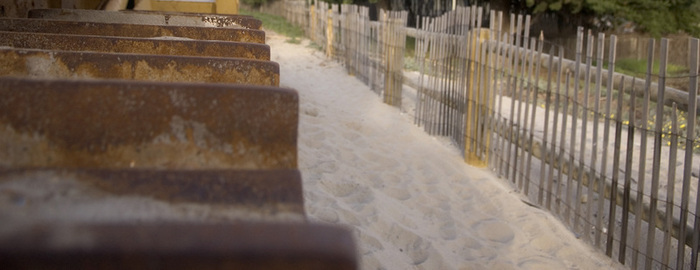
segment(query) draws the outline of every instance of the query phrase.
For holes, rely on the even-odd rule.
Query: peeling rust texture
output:
[[[110,11],[79,9],[35,9],[29,11],[28,18],[35,18],[74,21],[98,22],[127,23],[157,25],[192,26],[199,26],[254,29],[260,30],[262,26],[262,22],[254,17],[237,15],[208,14],[166,12],[122,11]]]
[[[181,20],[187,21],[190,20],[196,20],[204,22],[209,26],[222,27],[234,27],[239,26],[250,29],[262,29],[262,21],[250,15],[230,14],[193,13],[166,11],[136,10],[125,10],[121,13],[132,14],[146,14],[166,16],[170,20],[175,23]]]
[[[0,236],[0,267],[4,269],[208,269],[333,269],[345,270],[357,269],[357,255],[351,232],[344,228],[326,225],[302,223],[252,223],[220,224],[164,223],[141,224],[42,224],[31,226]]]
[[[155,55],[143,55],[110,53],[78,52],[4,48],[0,48],[0,76],[7,75],[26,77],[59,79],[64,78],[95,79],[127,79],[170,82],[202,82],[248,84],[270,86],[279,86],[279,66],[275,62],[236,58],[213,58]]]
[[[0,46],[6,46],[18,48],[30,48],[52,50],[79,51],[89,51],[144,54],[192,56],[225,57],[260,59],[270,60],[269,45],[263,44],[200,40],[184,40],[162,39],[115,37],[101,36],[66,35],[56,34],[0,31]]]
[[[216,169],[297,169],[298,95],[294,90],[272,87],[195,83],[168,83],[114,80],[95,81],[87,80],[49,80],[0,77],[0,166],[9,167],[124,168],[128,167],[147,168]]]
[[[183,26],[153,25],[122,23],[85,22],[18,18],[0,18],[0,31],[28,32],[45,33],[108,36],[152,38],[155,37],[176,37],[203,40],[215,40],[237,42],[256,43],[265,44],[265,32],[261,30],[236,28],[193,27]]]
[[[211,205],[243,207],[255,211],[273,213],[280,212],[293,213],[304,216],[303,194],[302,189],[301,176],[298,170],[291,169],[277,170],[176,170],[132,169],[62,169],[41,168],[37,169],[0,169],[0,182],[16,180],[41,178],[48,181],[75,180],[88,186],[112,194],[122,196],[136,196],[147,197],[171,203],[202,203]]]

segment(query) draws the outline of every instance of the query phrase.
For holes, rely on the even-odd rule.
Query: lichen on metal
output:
[[[72,35],[41,33],[17,32],[0,31],[0,46],[8,46],[18,48],[28,48],[54,50],[107,52],[141,54],[193,56],[245,58],[269,60],[269,46],[264,44],[217,41],[170,39],[138,38],[80,35]]]
[[[64,34],[81,35],[115,36],[126,37],[139,37],[143,38],[154,37],[164,37],[168,36],[194,39],[201,40],[214,40],[265,44],[265,32],[257,29],[212,27],[188,26],[156,25],[135,24],[131,23],[97,22],[87,22],[18,18],[0,18],[0,31],[7,31]]]
[[[58,79],[128,79],[152,81],[228,83],[273,86],[279,86],[279,66],[275,62],[236,58],[209,58],[184,56],[142,55],[113,53],[61,51],[28,49],[0,48],[0,75],[24,76],[35,78]]]
[[[34,18],[77,21],[102,22],[143,24],[162,25],[190,26],[227,27],[232,28],[261,29],[262,22],[254,17],[240,15],[207,14],[168,12],[138,11],[110,11],[66,9],[34,9],[28,13],[29,18]]]
[[[183,168],[274,169],[297,168],[298,95],[294,90],[239,85],[168,83],[129,81],[94,81],[21,79],[0,77],[0,105],[4,108],[0,113],[0,143],[4,151],[0,152],[0,164],[5,167],[58,167],[125,168],[133,164],[142,168]]]

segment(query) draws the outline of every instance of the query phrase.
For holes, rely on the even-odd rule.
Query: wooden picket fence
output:
[[[492,169],[498,176],[506,179],[530,199],[533,205],[551,212],[562,220],[574,233],[612,258],[635,269],[697,269],[700,243],[700,208],[697,158],[694,152],[700,145],[697,134],[699,39],[690,40],[689,73],[680,77],[688,80],[688,92],[666,86],[669,39],[649,40],[647,57],[648,69],[645,78],[635,78],[614,72],[617,37],[578,30],[575,60],[564,59],[564,47],[548,42],[541,36],[531,36],[529,32],[530,17],[510,14],[509,25],[503,25],[503,14],[492,11],[486,15],[480,7],[459,7],[439,17],[419,19],[420,29],[406,29],[406,12],[381,11],[377,21],[370,21],[367,7],[347,5],[330,5],[318,1],[312,6],[305,5],[306,19],[289,19],[305,27],[311,39],[379,94],[385,103],[398,107],[414,116],[415,123],[432,135],[449,137],[461,150],[467,163]],[[415,38],[415,60],[419,68],[417,79],[411,79],[403,69],[404,53],[407,35]],[[659,56],[658,72],[651,69],[655,54]],[[481,27],[488,15],[489,26]]]

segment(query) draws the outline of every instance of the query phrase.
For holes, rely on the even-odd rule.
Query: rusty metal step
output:
[[[142,168],[214,169],[297,169],[298,94],[294,90],[272,87],[195,83],[175,83],[111,80],[49,80],[0,77],[0,136],[0,166],[12,167],[123,168],[132,166]]]
[[[136,224],[94,224],[90,225],[58,224],[29,226],[0,236],[0,268],[5,269],[312,269],[357,269],[356,249],[350,232],[342,228],[316,224],[280,223],[195,224],[172,223]]]
[[[178,169],[164,170],[131,168],[127,167],[115,169],[21,168],[0,169],[0,213],[4,220],[0,227],[0,231],[4,231],[9,227],[49,220],[59,222],[90,222],[147,220],[168,220],[191,221],[216,220],[223,221],[258,220],[277,221],[305,221],[301,176],[298,170],[292,169],[270,170],[186,170]],[[126,205],[127,210],[118,207],[109,213],[100,211],[104,204],[118,200],[117,204]],[[153,211],[163,204],[190,210],[171,213],[161,213],[169,210]],[[73,213],[72,209],[82,209],[81,213]]]
[[[261,30],[236,28],[195,27],[164,25],[149,25],[125,23],[113,23],[87,22],[52,20],[17,18],[0,18],[0,31],[30,32],[83,35],[116,36],[127,37],[138,37],[147,38],[168,36],[202,40],[214,40],[265,44],[265,32]]]
[[[29,11],[28,18],[35,18],[74,21],[97,22],[120,23],[128,23],[158,25],[193,26],[220,27],[253,29],[260,30],[262,26],[262,22],[254,17],[237,15],[209,14],[187,13],[163,12],[145,12],[123,11],[110,11],[79,9],[35,9]]]
[[[177,40],[165,38],[135,38],[100,36],[91,36],[56,34],[0,31],[0,46],[6,46],[18,48],[30,48],[51,50],[108,52],[168,55],[247,58],[269,60],[270,58],[269,46],[265,44],[196,40]]]
[[[129,79],[153,81],[230,83],[275,86],[279,86],[279,66],[275,62],[235,58],[212,58],[177,56],[130,54],[58,51],[6,48],[0,47],[0,76],[5,75],[39,78],[51,78],[55,79],[68,78],[93,79]]]
[[[132,35],[219,39],[190,32],[204,27],[130,26],[126,24],[215,26],[201,33],[223,33],[224,27],[260,29],[260,22],[250,17],[146,12],[113,12],[78,10],[34,10],[29,17],[103,22],[80,25],[74,22],[64,22],[49,26],[27,21],[26,30],[16,25],[0,34],[0,46],[21,47],[0,49],[0,63],[8,75],[43,76],[54,71],[61,78],[83,78],[88,73],[91,79],[43,79],[0,76],[0,199],[0,249],[0,269],[153,269],[358,269],[356,249],[351,232],[341,228],[305,223],[259,223],[250,221],[305,220],[301,174],[297,169],[298,96],[295,90],[259,86],[204,83],[149,82],[93,78],[138,78],[145,73],[152,78],[176,81],[187,79],[226,82],[231,69],[246,77],[269,77],[279,85],[279,67],[274,63],[275,74],[262,74],[254,67],[242,67],[261,61],[236,59],[188,57],[183,55],[227,57],[243,55],[232,47],[220,47],[227,42],[123,38]],[[109,200],[127,201],[138,200],[151,202],[125,210]],[[143,215],[145,210],[178,208],[174,211]],[[23,196],[22,190],[36,195],[40,186],[48,191],[45,195]],[[103,211],[95,214],[95,207],[103,206]]]

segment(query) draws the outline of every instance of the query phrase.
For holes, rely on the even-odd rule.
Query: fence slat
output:
[[[547,136],[549,132],[549,124],[551,97],[551,88],[554,57],[549,57],[549,65],[547,77],[547,83],[545,97],[545,106],[544,123],[542,143],[542,153],[549,153]],[[540,164],[540,178],[538,198],[538,205],[545,205],[543,200],[546,186],[546,193],[551,195],[552,189],[551,191],[552,184],[551,173],[549,174],[545,173],[546,169],[546,164],[550,164],[549,168],[553,168],[553,161],[552,159],[553,155],[548,154],[544,154]],[[549,55],[554,55],[554,47],[550,47]],[[542,34],[539,42],[544,43]]]
[[[498,110],[499,124],[501,132],[499,148],[500,150],[498,168],[499,175],[503,178],[508,179],[508,165],[507,160],[511,154],[506,151],[506,144],[510,138],[509,134],[510,127],[507,119],[501,115],[503,112],[503,100],[511,80],[509,70],[512,70],[511,65],[511,59],[513,51],[511,46],[512,38],[508,33],[503,33],[503,48],[505,55],[503,59],[501,75],[502,77],[500,85],[500,92]],[[510,25],[512,30],[514,22],[512,14],[511,15],[511,20]]]
[[[668,266],[670,257],[670,250],[673,227],[673,216],[675,189],[676,162],[677,158],[678,138],[679,131],[678,126],[677,104],[674,102],[672,110],[672,117],[671,115],[672,125],[671,136],[670,141],[671,147],[669,155],[669,164],[666,206],[666,218],[664,226],[664,235],[662,255],[662,264]]]
[[[515,38],[511,41],[514,46],[513,46],[509,55],[508,63],[509,69],[507,83],[508,94],[510,94],[510,114],[506,124],[507,134],[507,145],[505,165],[506,173],[506,179],[510,179],[515,184],[515,170],[514,166],[517,164],[511,163],[512,151],[513,141],[515,126],[514,118],[515,106],[515,94],[513,90],[516,86],[517,81],[515,79],[517,69],[516,64],[518,60],[519,50],[516,49],[520,42],[519,35],[521,27],[522,18],[521,14],[516,18],[514,14],[511,14],[511,18],[510,33],[515,33]]]
[[[623,264],[625,264],[626,257],[627,243],[629,224],[629,220],[631,193],[631,173],[625,173],[624,178],[624,184],[622,212],[622,224],[619,257],[619,261]],[[634,143],[634,136],[636,125],[634,120],[636,112],[636,99],[634,95],[630,95],[629,120],[629,124],[627,132],[627,149],[625,165],[625,172],[631,172],[633,163]],[[619,175],[619,167],[613,167],[613,172],[615,175]],[[624,94],[624,87],[620,91],[620,103]],[[616,143],[615,149],[620,149]],[[632,81],[632,85],[634,85],[634,78]],[[618,114],[622,114],[621,110]]]
[[[536,61],[534,74],[535,79],[534,83],[529,83],[529,90],[532,92],[531,111],[529,130],[528,147],[530,149],[527,157],[524,195],[528,196],[532,170],[531,169],[532,159],[534,152],[534,134],[536,117],[537,99],[537,95],[539,87],[540,66],[543,47],[543,43],[542,41],[543,37],[541,34],[539,43],[536,38],[532,38],[533,61]],[[539,44],[537,50],[537,54],[534,53],[535,44]],[[527,125],[527,120],[526,118],[525,125]],[[527,108],[525,117],[527,117]]]
[[[518,146],[522,145],[521,135],[525,130],[525,124],[520,124],[525,122],[522,109],[524,103],[523,98],[523,92],[526,92],[525,80],[529,75],[529,71],[528,64],[532,62],[528,60],[528,53],[532,53],[532,42],[528,47],[529,33],[529,23],[530,17],[526,15],[525,19],[524,36],[522,41],[525,48],[524,53],[522,54],[520,78],[517,79],[520,81],[516,94],[518,102],[516,121],[516,142],[515,154],[516,162],[519,166],[515,166],[516,169],[517,167],[516,174],[519,191],[523,189],[524,175],[525,170],[524,169],[525,153],[520,153],[525,150]]]
[[[496,22],[491,25],[490,43],[495,52],[491,52],[493,59],[491,71],[492,75],[492,79],[489,83],[492,90],[490,97],[489,128],[490,144],[487,163],[491,169],[499,175],[501,174],[495,166],[498,162],[499,155],[499,151],[496,150],[499,145],[500,132],[498,128],[500,108],[497,97],[501,94],[499,85],[501,65],[501,52],[502,48],[501,37],[502,18],[503,13],[492,11],[490,20]]]
[[[659,177],[661,162],[661,147],[663,136],[664,106],[665,79],[668,53],[668,39],[664,38],[661,41],[660,65],[659,70],[659,77],[656,112],[654,131],[654,147],[651,184],[650,213],[649,223],[656,221],[657,212]],[[655,238],[656,226],[649,224],[648,229],[647,236],[646,257],[645,268],[649,270],[652,266],[655,243]]]
[[[698,89],[698,82],[700,59],[700,39],[692,39],[690,46],[691,49],[689,63],[691,73],[689,83],[690,84],[689,91],[691,100],[689,103],[689,112],[697,112],[697,108],[696,97]],[[692,240],[691,263],[691,269],[697,269],[698,265],[698,250],[700,247],[700,217],[697,213],[698,209],[700,209],[700,188],[698,188],[696,196],[696,202],[694,228]],[[686,144],[686,151],[691,153],[685,157],[691,156],[686,159],[686,171],[692,171],[692,154],[695,125],[695,113],[689,113],[688,115],[687,136],[688,140]],[[679,234],[679,238],[684,236],[686,234]],[[684,229],[686,223],[681,223]],[[683,261],[679,261],[679,263],[683,263]],[[691,121],[691,115],[693,116]],[[686,187],[684,186],[684,192]]]
[[[646,171],[646,159],[647,137],[650,88],[653,63],[655,39],[650,39],[649,44],[646,83],[642,112],[642,118],[640,128],[641,137],[639,165],[639,171],[637,183],[637,202],[643,202],[644,190]],[[637,203],[635,209],[635,227],[632,260],[632,268],[637,270],[637,262],[640,249],[642,215],[643,207],[643,203]]]
[[[515,54],[513,60],[513,70],[511,78],[512,84],[509,86],[511,90],[511,107],[509,121],[509,141],[507,154],[514,153],[511,160],[510,156],[508,162],[509,162],[511,171],[510,176],[512,183],[517,183],[518,173],[518,165],[517,160],[518,150],[516,146],[513,150],[512,148],[516,143],[514,138],[519,138],[518,131],[517,121],[515,117],[515,104],[517,100],[518,92],[518,72],[519,68],[518,63],[521,62],[522,53],[517,49],[515,49]],[[520,34],[522,26],[522,15],[518,15],[516,23],[515,46],[520,46],[521,40]],[[527,42],[524,42],[522,47],[526,47]],[[519,114],[517,116],[519,120]]]
[[[488,59],[486,57],[486,46],[487,42],[483,41],[480,37],[479,43],[484,43],[478,47],[480,47],[480,59],[481,63],[479,66],[479,73],[478,71],[479,79],[479,86],[478,91],[475,91],[478,97],[477,104],[477,116],[476,114],[477,124],[475,129],[476,135],[476,147],[473,154],[477,159],[482,159],[481,151],[485,146],[484,138],[483,134],[484,122],[485,119],[484,114],[486,103],[486,93],[485,80],[487,80],[486,76],[488,63]],[[481,29],[477,30],[481,32]]]
[[[566,119],[566,112],[560,113],[561,89],[563,67],[562,63],[563,59],[563,47],[558,46],[559,63],[557,67],[557,76],[556,89],[553,113],[554,114],[553,121],[553,125],[551,134],[551,148],[553,153],[557,148],[557,134],[559,118],[559,114],[563,114],[563,119]],[[546,208],[551,211],[552,193],[552,187],[554,180],[554,169],[557,163],[558,165],[558,171],[560,174],[563,169],[561,162],[561,158],[556,158],[554,153],[550,157],[551,166],[549,167],[548,180],[549,178],[548,187],[549,192],[547,193]],[[555,198],[560,198],[561,184],[561,175],[559,175],[557,179],[556,195]],[[565,124],[562,124],[562,130],[565,129]],[[563,140],[558,143],[563,145]]]
[[[565,87],[563,101],[564,102],[562,112],[562,125],[560,143],[560,151],[561,153],[559,161],[559,167],[557,179],[558,179],[556,207],[556,211],[561,217],[562,213],[562,199],[561,195],[562,189],[562,185],[564,185],[564,171],[567,170],[567,175],[571,175],[571,165],[565,158],[564,153],[566,153],[567,122],[568,119],[569,103],[571,103],[571,97],[569,89],[570,87],[571,71],[566,71]],[[568,200],[570,192],[568,188],[571,182],[567,176],[567,189],[563,200]],[[563,207],[568,207],[565,201]],[[565,214],[568,211],[564,209]],[[567,219],[564,223],[568,223]],[[565,218],[568,216],[564,214]]]
[[[583,190],[584,176],[586,175],[585,162],[585,157],[587,141],[586,138],[588,134],[587,131],[588,124],[589,106],[590,81],[593,56],[593,51],[595,39],[590,29],[587,36],[586,57],[585,78],[583,96],[583,103],[581,106],[581,134],[579,152],[579,169],[577,174],[577,185],[576,194],[574,198],[575,208],[574,223],[573,227],[576,232],[579,227],[579,220],[583,215],[582,210]],[[586,235],[582,238],[587,239],[589,235]]]
[[[598,138],[598,131],[599,125],[601,89],[602,79],[602,67],[604,62],[603,57],[604,51],[605,33],[599,33],[597,41],[596,60],[596,67],[595,88],[593,96],[594,107],[592,112],[594,118],[593,123],[591,151],[590,168],[588,171],[588,182],[587,195],[588,201],[586,204],[587,208],[586,215],[584,222],[587,220],[595,220],[593,212],[594,198],[594,190],[604,196],[599,196],[600,200],[605,197],[601,191],[600,187],[605,185],[601,182],[606,178],[602,177],[596,181],[596,173]],[[600,227],[598,227],[591,222],[586,223],[584,233],[587,237],[583,239],[589,240],[592,233],[595,233],[596,239],[600,233]],[[594,232],[590,232],[593,228]]]
[[[580,67],[583,45],[583,28],[579,26],[577,34],[576,64],[574,72],[574,85],[573,90],[571,132],[569,159],[569,170],[566,197],[567,207],[565,213],[565,219],[566,223],[572,224],[570,217],[572,204],[576,204],[576,198],[571,197],[571,191],[574,180],[574,174],[573,170],[576,150],[577,122],[578,112],[578,102],[575,101],[578,95],[579,87],[579,81]]]
[[[605,109],[603,144],[600,178],[605,179],[607,175],[607,168],[608,148],[610,133],[610,125],[612,105],[613,89],[613,80],[608,80]],[[617,38],[615,35],[611,35],[609,43],[609,47],[608,51],[609,55],[608,64],[608,77],[611,79],[615,69],[616,51]],[[599,184],[598,188],[598,192],[601,196],[598,202],[598,215],[596,224],[597,227],[603,229],[602,224],[604,209],[604,200],[603,198],[606,192],[604,186],[601,189],[601,185],[605,182]],[[595,246],[600,247],[602,239],[602,233],[596,234]],[[618,151],[620,149],[614,149]]]

